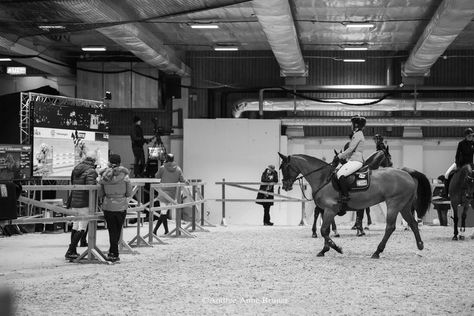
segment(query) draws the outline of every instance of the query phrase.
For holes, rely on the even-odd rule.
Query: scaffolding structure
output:
[[[72,98],[61,96],[50,95],[28,92],[29,93],[22,92],[20,100],[21,103],[20,108],[20,144],[25,145],[31,145],[32,120],[31,102],[39,101],[43,103],[47,103],[52,105],[65,106],[80,106],[94,108],[104,108],[106,104],[102,101]]]

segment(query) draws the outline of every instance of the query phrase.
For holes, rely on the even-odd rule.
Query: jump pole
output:
[[[222,181],[222,217],[221,226],[227,226],[225,215],[225,178],[223,178]]]

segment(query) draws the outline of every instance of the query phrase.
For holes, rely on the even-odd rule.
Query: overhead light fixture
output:
[[[86,47],[82,47],[82,51],[106,51],[106,47],[104,46],[84,46]]]
[[[204,23],[197,23],[193,24],[190,24],[190,27],[194,29],[217,29],[220,27],[216,24]]]
[[[7,67],[6,72],[11,75],[25,75],[26,73],[26,67]]]
[[[359,63],[367,61],[364,59],[343,59],[343,62],[349,62],[347,63],[351,62],[354,63],[358,62]]]
[[[65,26],[59,25],[41,25],[37,27],[41,29],[43,30],[60,29],[65,29]]]
[[[343,47],[343,50],[348,51],[364,51],[368,50],[368,47],[364,46],[347,46]]]
[[[354,23],[350,22],[352,23],[347,23],[344,25],[348,28],[372,28],[376,25],[372,23]]]
[[[216,51],[237,51],[240,49],[236,46],[215,46],[214,49]]]
[[[0,62],[9,62],[13,60],[10,58],[0,58]]]

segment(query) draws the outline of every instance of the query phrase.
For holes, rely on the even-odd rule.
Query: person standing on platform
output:
[[[91,151],[86,153],[84,160],[74,167],[71,176],[71,185],[96,185],[98,175],[96,171],[96,153]],[[85,216],[89,214],[89,190],[74,190],[71,192],[70,203],[71,209],[81,216]],[[85,232],[88,222],[89,221],[74,221],[71,233],[71,242],[65,256],[69,260],[75,259],[78,257],[77,246],[82,236]]]
[[[258,201],[255,203],[262,205],[264,210],[263,222],[264,226],[271,226],[274,224],[270,220],[270,209],[273,204],[272,200],[274,199],[274,195],[264,193],[262,192],[257,193],[257,200],[265,199],[270,201],[261,201],[263,202]],[[261,182],[278,183],[278,174],[276,170],[274,165],[269,165],[263,172],[261,176]],[[259,189],[261,191],[264,191],[272,193],[274,192],[274,185],[261,185]]]
[[[119,243],[123,225],[126,215],[126,211],[128,207],[128,200],[132,195],[132,189],[129,177],[129,170],[121,165],[121,157],[117,154],[112,154],[109,158],[109,165],[101,174],[100,184],[98,192],[99,201],[102,201],[102,208],[107,225],[109,236],[110,247],[107,258],[108,261],[115,262],[120,260],[119,256],[118,243]]]
[[[145,165],[145,156],[144,152],[143,145],[151,141],[146,139],[145,140],[143,130],[141,126],[141,119],[136,115],[133,120],[134,124],[131,130],[131,135],[132,149],[134,157],[134,177],[144,177],[143,173]]]
[[[166,156],[164,164],[160,167],[155,175],[155,178],[161,179],[161,183],[171,183],[186,182],[183,173],[181,169],[174,161],[174,155],[169,152]],[[160,216],[156,225],[153,231],[156,236],[157,231],[162,223],[165,231],[165,235],[169,233],[167,219],[168,219],[167,214],[168,210],[163,210],[160,212]],[[161,190],[174,199],[176,197],[177,189],[176,187],[163,187]],[[172,203],[163,197],[157,196],[160,202],[160,206],[168,206]]]

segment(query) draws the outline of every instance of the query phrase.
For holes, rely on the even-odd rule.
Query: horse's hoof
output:
[[[337,246],[333,249],[336,250],[338,253],[343,254],[342,248]]]
[[[465,240],[465,236],[461,235],[459,236],[459,240]]]
[[[419,250],[423,250],[424,248],[424,243],[423,242],[419,242],[418,244],[417,242],[417,246]]]
[[[367,235],[364,233],[366,232],[361,231],[359,231],[356,236],[359,237]]]
[[[312,236],[312,238],[317,238],[318,237],[316,233],[313,233]]]
[[[319,252],[317,255],[317,257],[323,257],[326,255],[322,252]]]
[[[457,241],[458,239],[457,235],[453,236],[452,239],[453,241]]]
[[[370,257],[373,259],[379,259],[380,258],[379,254],[375,253]]]
[[[336,238],[339,238],[341,236],[339,235],[341,234],[338,233],[334,234],[335,239]]]

